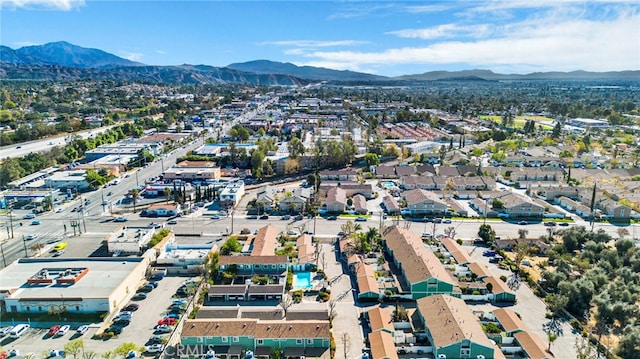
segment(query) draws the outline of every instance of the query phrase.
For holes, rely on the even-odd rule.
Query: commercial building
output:
[[[110,312],[115,310],[133,294],[139,283],[144,277],[149,261],[147,257],[109,258],[35,258],[19,259],[0,271],[0,305],[8,312],[33,313],[69,312],[84,313]]]
[[[219,195],[220,205],[224,207],[234,207],[238,204],[245,193],[245,186],[243,181],[229,182],[222,190]]]
[[[146,248],[147,244],[151,239],[155,232],[155,229],[151,227],[121,227],[112,233],[107,239],[107,245],[109,253],[135,254],[139,254]]]
[[[77,191],[81,191],[89,189],[89,184],[87,180],[86,170],[71,170],[69,171],[64,171],[52,173],[50,176],[44,179],[45,187],[51,188],[62,189],[71,189]]]

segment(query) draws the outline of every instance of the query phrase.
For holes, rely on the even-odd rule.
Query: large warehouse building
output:
[[[82,313],[110,312],[116,309],[134,293],[140,282],[144,278],[149,262],[147,256],[142,257],[122,258],[40,258],[20,259],[0,271],[0,305],[8,312],[18,312],[27,313],[64,311]]]

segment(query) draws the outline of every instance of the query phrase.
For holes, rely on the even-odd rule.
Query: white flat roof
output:
[[[19,259],[0,271],[0,292],[15,291],[7,298],[31,299],[68,297],[69,298],[99,298],[108,297],[121,283],[141,262],[143,258],[132,257],[128,258],[98,258],[94,259],[80,258],[39,258]],[[26,281],[31,278],[42,270],[47,269],[84,268],[88,268],[88,273],[74,284],[70,285],[61,285],[54,282],[50,284],[30,285]]]

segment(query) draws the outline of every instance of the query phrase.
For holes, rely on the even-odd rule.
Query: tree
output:
[[[137,199],[138,196],[140,191],[136,188],[132,189],[131,191],[133,203],[133,212],[136,213],[136,209]]]
[[[171,196],[171,189],[170,187],[166,187],[163,189],[163,193],[166,201],[168,204],[169,199]]]
[[[515,256],[515,263],[518,271],[523,260],[530,252],[530,245],[524,242],[519,242],[515,245],[514,250],[516,255]],[[519,232],[524,230],[520,229]],[[523,235],[526,236],[526,233]]]
[[[350,350],[351,346],[350,337],[348,332],[343,332],[341,336],[343,347],[343,357],[344,359],[348,359],[349,358],[348,354]]]
[[[623,359],[630,359],[637,358],[640,346],[640,327],[631,325],[628,325],[624,330],[622,337],[621,337],[617,348],[615,352],[619,356]]]
[[[116,355],[125,356],[131,351],[136,351],[136,352],[140,351],[141,347],[140,349],[135,343],[129,342],[127,342],[122,344],[113,350],[113,351]]]
[[[242,249],[242,245],[238,240],[237,236],[231,236],[226,240],[224,244],[221,248],[221,254],[223,255],[227,255],[233,252],[236,253],[240,252]]]
[[[495,241],[495,237],[496,233],[495,232],[490,225],[486,224],[482,224],[479,228],[478,235],[481,239],[482,238],[485,243],[491,243]]]
[[[560,122],[556,122],[551,135],[551,138],[555,139],[559,138],[562,130],[562,126]]]
[[[306,150],[303,143],[302,142],[298,137],[293,137],[287,144],[289,152],[289,156],[294,159],[295,159],[304,154]]]
[[[550,352],[551,352],[551,346],[554,341],[558,338],[558,336],[557,334],[552,332],[552,331],[546,331],[548,343],[548,347],[547,351]]]
[[[234,139],[236,141],[244,142],[248,140],[250,136],[250,131],[240,124],[236,124],[229,130],[228,135]]]
[[[518,235],[520,240],[525,240],[528,234],[528,230],[524,229],[519,229],[518,231]]]
[[[364,163],[367,169],[371,167],[372,166],[376,166],[380,164],[380,160],[378,155],[374,153],[366,153],[364,157]]]
[[[74,359],[76,359],[79,354],[84,351],[84,343],[82,339],[76,339],[68,342],[64,345],[64,351],[67,356],[69,355],[73,356]]]
[[[294,303],[294,302],[292,298],[289,294],[285,293],[280,302],[281,307],[283,308],[285,317],[286,317],[289,306],[290,308]]]
[[[446,235],[450,238],[455,239],[456,234],[456,228],[452,226],[448,226],[444,231],[445,235]]]
[[[251,162],[251,166],[252,176],[256,179],[262,179],[263,175],[263,170],[265,155],[264,153],[257,149],[252,150]]]

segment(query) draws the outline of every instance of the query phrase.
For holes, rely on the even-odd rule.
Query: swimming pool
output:
[[[386,182],[382,182],[381,185],[385,188],[387,189],[395,187],[397,185],[393,182],[388,181]]]
[[[294,274],[294,278],[293,285],[294,289],[309,289],[312,287],[311,280],[311,272],[300,272]]]

